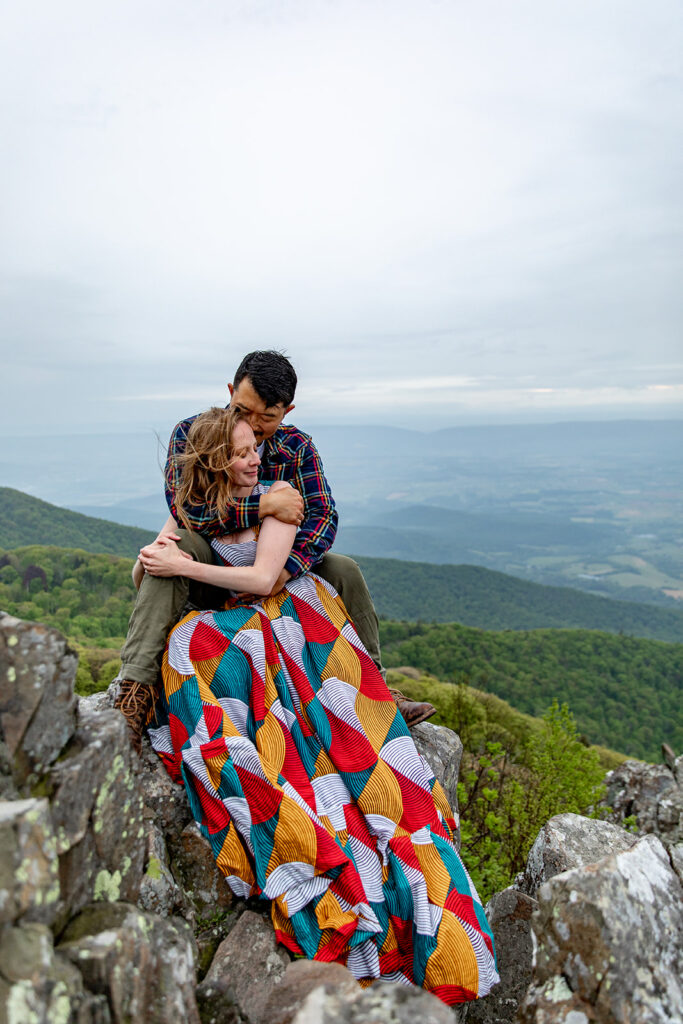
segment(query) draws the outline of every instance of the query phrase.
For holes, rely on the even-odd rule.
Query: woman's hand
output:
[[[187,560],[192,561],[191,556],[178,548],[176,543],[163,536],[152,544],[140,550],[139,560],[146,572],[153,576],[162,577],[169,577],[177,575],[184,575],[185,564]]]

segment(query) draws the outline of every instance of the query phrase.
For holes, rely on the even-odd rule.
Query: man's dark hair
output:
[[[267,407],[278,405],[289,406],[294,398],[297,382],[297,375],[289,359],[283,354],[274,350],[253,351],[244,357],[234,376],[233,385],[236,389],[244,378],[248,378],[257,393]]]

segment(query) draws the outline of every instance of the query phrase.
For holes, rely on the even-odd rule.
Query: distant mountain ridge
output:
[[[677,643],[683,641],[683,611],[601,597],[567,587],[548,586],[527,581],[496,571],[473,565],[439,565],[401,560],[354,556],[362,569],[379,615],[392,620],[432,622],[455,622],[488,630],[526,630],[548,628],[597,630]]]
[[[54,505],[12,488],[0,487],[0,548],[13,549],[36,544],[79,549],[95,553],[105,553],[123,556],[136,557],[141,547],[153,540],[156,534],[149,531],[83,515]]]
[[[683,641],[683,611],[599,597],[567,587],[548,587],[474,565],[443,565],[358,556],[380,617],[408,621],[456,622],[485,629],[584,628],[674,642]],[[140,547],[155,537],[151,532],[81,515],[9,488],[0,488],[0,548],[10,550],[36,544],[79,549],[96,553],[135,557]]]

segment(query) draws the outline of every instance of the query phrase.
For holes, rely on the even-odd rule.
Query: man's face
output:
[[[281,423],[285,415],[294,408],[294,405],[286,406],[279,404],[267,407],[252,385],[249,377],[244,377],[236,388],[232,384],[228,385],[231,397],[231,405],[237,408],[242,412],[249,423],[259,444],[273,435]]]

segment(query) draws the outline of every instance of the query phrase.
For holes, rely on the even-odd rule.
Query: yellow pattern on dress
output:
[[[234,823],[230,822],[220,851],[216,859],[217,866],[221,872],[227,876],[234,875],[240,878],[253,887],[255,883],[255,878],[251,864],[245,852],[244,844],[235,827]]]
[[[281,726],[275,715],[267,714],[265,719],[256,731],[255,744],[260,757],[261,766],[269,782],[273,785],[277,785],[286,754],[286,745]]]
[[[358,689],[361,682],[361,665],[353,646],[340,634],[335,640],[329,653],[327,661],[321,675],[322,680],[333,678],[343,679],[344,683],[349,684]]]
[[[401,790],[397,779],[393,772],[385,762],[379,759],[357,801],[358,806],[363,814],[376,814],[384,816],[394,822],[400,821],[403,815],[403,800]]]
[[[449,892],[450,876],[436,848],[431,844],[425,844],[413,843],[413,848],[426,882],[428,898],[432,904],[443,907]]]
[[[366,696],[360,691],[355,699],[354,709],[372,747],[375,752],[379,754],[389,732],[394,722],[397,709],[393,700],[379,701]]]
[[[437,946],[427,961],[424,987],[431,988],[441,985],[460,985],[476,994],[479,985],[477,960],[469,936],[454,914],[444,909],[442,919],[437,932]]]
[[[278,813],[278,819],[274,834],[274,844],[266,872],[266,878],[280,863],[297,862],[316,864],[317,840],[315,830],[311,819],[295,800],[284,795]]]

